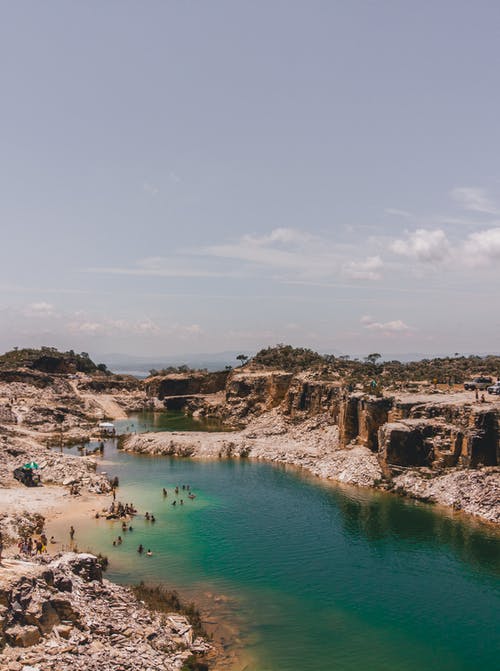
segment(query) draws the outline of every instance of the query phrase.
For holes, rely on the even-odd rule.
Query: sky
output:
[[[46,345],[86,352],[162,356],[192,352],[251,351],[281,342],[332,353],[438,353],[499,352],[500,178],[500,4],[494,0],[371,1],[349,0],[168,0],[4,1],[0,1],[0,222],[2,237],[0,272],[0,349]]]

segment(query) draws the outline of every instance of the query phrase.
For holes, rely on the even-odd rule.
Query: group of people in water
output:
[[[113,546],[123,545],[125,533],[133,531],[133,527],[126,519],[137,515],[137,510],[132,503],[126,503],[116,502],[114,496],[111,505],[105,515],[106,519],[122,519],[121,528],[123,536],[120,535],[112,541]],[[187,497],[191,500],[195,499],[196,495],[192,493],[190,484],[183,484],[180,486],[178,485],[173,489],[176,497],[172,502],[172,506],[185,504],[183,498],[177,499],[180,493],[185,492]],[[137,549],[139,555],[153,556],[153,552],[148,547],[147,551],[145,547],[141,542]],[[153,512],[146,511],[144,515],[144,520],[153,524],[157,521]],[[164,487],[162,491],[163,500],[168,497],[168,490]],[[102,516],[98,513],[95,514],[96,520]]]
[[[191,491],[190,485],[182,484],[182,490],[187,492],[187,497],[191,500],[193,500],[197,497]],[[168,492],[164,487],[162,491],[164,499],[168,496]],[[176,496],[178,496],[180,492],[179,486],[177,485],[174,490]],[[177,506],[177,498],[172,502],[172,506]],[[179,504],[182,505],[184,504],[184,500],[182,498],[179,500]]]

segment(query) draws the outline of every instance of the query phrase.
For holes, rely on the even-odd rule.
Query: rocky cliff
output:
[[[406,393],[402,392],[373,395],[344,384],[338,375],[327,374],[322,370],[294,372],[247,366],[227,374],[224,389],[197,395],[188,406],[201,415],[214,415],[229,424],[247,426],[243,430],[229,434],[195,435],[144,436],[128,439],[124,448],[139,451],[198,456],[251,456],[301,465],[318,474],[347,482],[380,486],[418,497],[417,481],[421,483],[421,499],[443,501],[444,490],[438,483],[434,492],[426,483],[430,478],[441,479],[453,469],[452,480],[461,469],[488,469],[475,478],[462,478],[461,482],[471,488],[469,500],[462,505],[456,486],[452,505],[495,521],[500,521],[500,501],[496,501],[498,491],[500,448],[499,420],[500,416],[500,398],[493,397],[484,402],[477,402],[472,393],[460,392]],[[162,387],[163,403],[170,408],[168,392],[176,393],[182,388],[177,377],[174,385],[171,380]],[[358,458],[362,455],[366,471],[361,477]],[[485,487],[485,502],[481,502],[481,487]],[[410,470],[413,478],[401,476]],[[310,445],[317,446],[311,454]]]

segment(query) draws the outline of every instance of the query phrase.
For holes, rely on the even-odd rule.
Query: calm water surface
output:
[[[327,485],[287,469],[243,460],[208,462],[121,454],[107,447],[103,469],[120,476],[119,500],[135,502],[140,512],[153,511],[157,520],[153,525],[138,514],[121,547],[112,547],[112,539],[121,533],[120,524],[102,520],[89,521],[87,528],[77,529],[79,548],[92,547],[107,552],[111,561],[109,577],[121,582],[161,581],[190,595],[197,592],[216,596],[238,624],[240,642],[253,660],[250,671],[422,671],[497,670],[500,657],[499,629],[500,589],[499,536],[486,528],[390,495]],[[198,498],[172,507],[175,484],[190,484]],[[139,556],[136,549],[140,542],[155,553],[152,557]],[[168,488],[168,498],[162,498],[162,487]]]

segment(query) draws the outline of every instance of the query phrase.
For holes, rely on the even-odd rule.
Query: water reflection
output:
[[[430,547],[446,546],[464,562],[474,564],[484,569],[500,574],[500,531],[484,523],[467,518],[442,508],[437,509],[428,504],[402,500],[393,494],[356,490],[349,488],[333,488],[325,491],[325,496],[334,502],[340,512],[343,529],[351,536],[364,536],[370,543],[381,544],[389,540],[405,547],[425,544]]]

